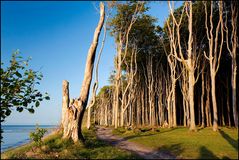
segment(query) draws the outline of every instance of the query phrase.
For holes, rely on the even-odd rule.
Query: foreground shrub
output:
[[[47,131],[47,130],[48,129],[40,128],[37,126],[35,130],[35,132],[30,132],[29,136],[31,140],[33,140],[39,148],[40,145],[41,147],[42,141],[42,139],[44,135]]]

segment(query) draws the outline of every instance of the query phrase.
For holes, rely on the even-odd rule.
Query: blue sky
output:
[[[50,94],[51,100],[42,102],[40,107],[36,109],[35,113],[31,114],[26,111],[20,113],[14,112],[6,120],[5,124],[58,124],[60,121],[61,110],[62,80],[68,80],[70,84],[70,97],[75,98],[79,96],[81,84],[83,79],[84,70],[87,53],[92,40],[94,31],[99,19],[99,13],[95,10],[98,6],[99,2],[94,2],[80,1],[76,2],[72,1],[55,1],[17,2],[1,2],[1,61],[7,64],[13,51],[19,49],[22,56],[26,58],[31,56],[30,67],[35,70],[39,70],[43,73],[44,77],[38,89],[43,92],[47,91]],[[107,34],[105,45],[99,66],[99,86],[101,87],[108,84],[108,78],[110,73],[113,69],[113,60],[115,53],[115,48],[114,39]],[[167,2],[150,2],[151,10],[147,12],[158,19],[158,24],[162,26],[168,14]],[[181,5],[181,2],[176,2],[176,6]],[[97,47],[99,51],[100,46]],[[100,39],[102,39],[102,33]]]

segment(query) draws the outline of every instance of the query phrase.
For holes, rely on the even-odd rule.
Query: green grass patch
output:
[[[219,158],[228,159],[228,158],[233,159],[238,159],[238,129],[230,129],[225,127],[221,128],[219,132],[213,132],[211,128],[198,129],[198,132],[190,132],[187,128],[181,127],[176,128],[170,128],[172,129],[165,128],[161,128],[154,131],[148,130],[150,131],[133,132],[135,131],[128,131],[121,133],[116,130],[113,131],[113,133],[125,138],[130,141],[145,145],[145,146],[154,148],[155,149],[169,151],[178,156],[182,158],[213,159]]]
[[[92,130],[82,130],[86,140],[85,144],[80,143],[75,143],[71,140],[62,139],[62,133],[57,133],[49,136],[43,140],[43,144],[41,147],[37,147],[34,143],[30,143],[26,145],[13,149],[11,149],[1,154],[1,159],[53,159],[57,158],[64,159],[133,159],[138,158],[131,153],[111,146],[99,140],[97,140],[95,132]]]
[[[112,133],[113,131],[113,134],[118,135],[120,135],[128,131],[127,129],[120,127],[116,129],[113,129]]]

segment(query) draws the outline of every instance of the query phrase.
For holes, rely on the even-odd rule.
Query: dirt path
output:
[[[97,127],[97,137],[101,140],[105,141],[114,146],[127,150],[136,154],[145,159],[176,159],[176,157],[169,153],[163,152],[165,151],[154,150],[150,148],[148,148],[139,144],[133,143],[135,142],[130,142],[125,139],[112,134],[112,130],[111,128],[101,127]]]

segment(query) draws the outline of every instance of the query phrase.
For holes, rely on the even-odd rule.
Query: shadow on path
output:
[[[200,154],[198,158],[199,159],[220,159],[209,150],[204,146],[203,146],[201,147],[200,148]]]
[[[160,150],[161,150],[167,153],[171,153],[168,151],[173,151],[174,154],[179,155],[184,151],[184,150],[181,145],[182,144],[178,143],[176,144],[168,145],[164,145],[157,149]]]
[[[228,142],[232,147],[236,149],[237,152],[238,150],[238,140],[235,140],[232,138],[227,134],[223,131],[221,130],[219,130],[220,133],[224,139],[228,141]]]

